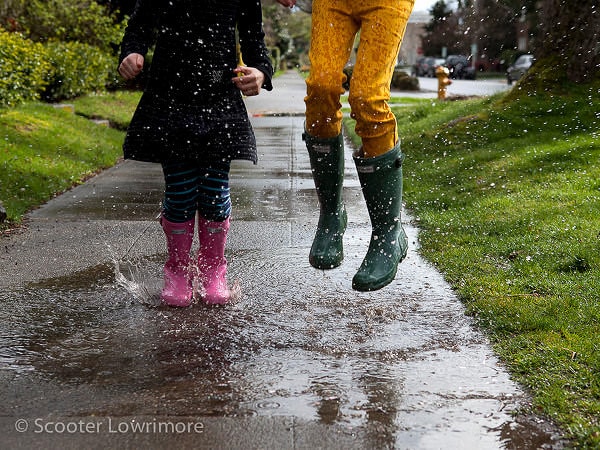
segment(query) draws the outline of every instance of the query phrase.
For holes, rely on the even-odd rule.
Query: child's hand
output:
[[[231,80],[237,86],[244,95],[249,96],[254,96],[259,94],[264,82],[264,73],[261,71],[255,68],[243,66],[238,66],[233,72],[238,75]]]
[[[118,70],[121,75],[124,79],[130,80],[136,77],[142,70],[144,63],[144,57],[141,55],[136,53],[132,53],[123,59],[120,65]]]

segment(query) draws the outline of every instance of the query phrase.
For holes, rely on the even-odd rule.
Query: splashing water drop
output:
[[[161,302],[159,294],[160,288],[158,281],[143,275],[143,273],[138,265],[130,261],[126,262],[120,261],[113,257],[115,281],[117,285],[123,288],[142,304],[150,306],[159,306]]]

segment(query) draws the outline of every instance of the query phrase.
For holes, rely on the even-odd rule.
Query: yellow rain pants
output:
[[[387,102],[390,96],[390,84],[404,32],[415,0],[313,0],[311,47],[309,53],[311,68],[307,79],[306,114],[306,132],[316,138],[331,138],[340,134],[342,117],[340,97],[344,92],[342,85],[345,77],[343,71],[352,50],[356,33],[360,30],[360,40],[350,84],[349,99],[351,115],[356,121],[356,132],[362,139],[362,158],[374,157],[386,153],[394,147],[398,139],[395,119]]]

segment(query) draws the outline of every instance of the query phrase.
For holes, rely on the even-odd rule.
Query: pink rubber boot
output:
[[[171,222],[162,217],[160,221],[166,236],[168,253],[168,259],[164,267],[164,287],[161,294],[161,298],[166,305],[180,307],[186,307],[190,305],[193,297],[192,280],[192,276],[190,268],[190,250],[192,245],[194,233],[194,219],[183,223],[177,223]]]
[[[224,255],[227,235],[230,227],[230,223],[229,218],[222,222],[213,222],[199,217],[198,224],[198,231],[200,243],[198,259],[198,267],[203,289],[202,297],[205,304],[221,305],[227,303],[231,297],[231,292],[227,285],[226,275],[227,269],[227,262]]]

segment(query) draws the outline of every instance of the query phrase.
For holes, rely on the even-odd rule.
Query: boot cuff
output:
[[[401,167],[405,157],[400,148],[400,142],[398,142],[391,150],[379,156],[371,158],[362,158],[360,155],[360,149],[354,152],[353,157],[358,173],[373,173],[381,169],[388,168],[397,168]]]

